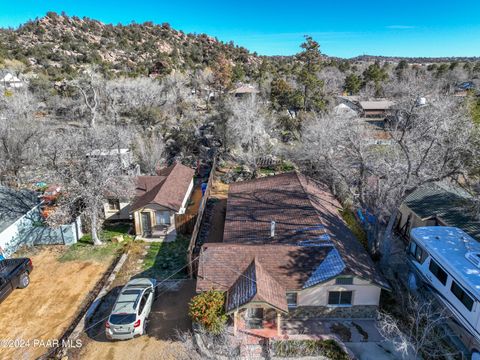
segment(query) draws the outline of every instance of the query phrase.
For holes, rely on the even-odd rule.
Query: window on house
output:
[[[451,291],[462,303],[469,311],[471,311],[473,307],[474,301],[461,287],[459,284],[452,280]]]
[[[337,277],[336,280],[336,284],[339,285],[352,285],[353,283],[353,277],[348,277],[344,276],[342,277]]]
[[[342,306],[351,305],[352,303],[352,291],[331,291],[329,292],[328,301],[328,305]]]
[[[432,274],[444,285],[446,285],[447,278],[448,276],[446,272],[433,260],[430,260],[429,269]]]
[[[156,224],[159,225],[169,225],[170,223],[170,212],[168,211],[157,211],[156,214]]]
[[[288,307],[291,308],[295,308],[297,305],[297,293],[293,292],[286,294]]]
[[[120,209],[120,203],[118,199],[108,199],[108,207],[110,211],[119,211]]]

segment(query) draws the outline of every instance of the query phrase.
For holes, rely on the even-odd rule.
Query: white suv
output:
[[[147,278],[137,278],[129,281],[122,289],[115,303],[111,313],[105,325],[106,338],[116,340],[124,340],[133,338],[145,334],[146,328],[146,321],[151,310],[152,304],[154,300],[156,284],[156,280]]]

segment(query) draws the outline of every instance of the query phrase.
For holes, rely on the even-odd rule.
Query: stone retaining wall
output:
[[[373,305],[356,305],[358,306],[342,307],[312,306],[303,306],[292,309],[289,310],[289,314],[284,317],[290,320],[307,320],[311,318],[357,318],[368,319],[376,317],[377,310],[377,306]]]

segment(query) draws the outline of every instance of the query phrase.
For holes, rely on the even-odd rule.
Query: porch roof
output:
[[[288,312],[288,307],[285,295],[286,291],[273,277],[269,275],[258,260],[255,258],[246,269],[239,275],[237,279],[227,292],[226,311],[230,312],[241,307],[246,305],[251,302],[262,302],[284,312]]]

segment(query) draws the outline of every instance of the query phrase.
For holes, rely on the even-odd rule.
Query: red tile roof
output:
[[[177,212],[179,211],[195,172],[193,169],[178,163],[172,165],[159,171],[159,176],[138,176],[136,180],[137,184],[136,192],[136,196],[132,204],[131,211],[135,211],[148,205],[154,204],[159,205]]]

